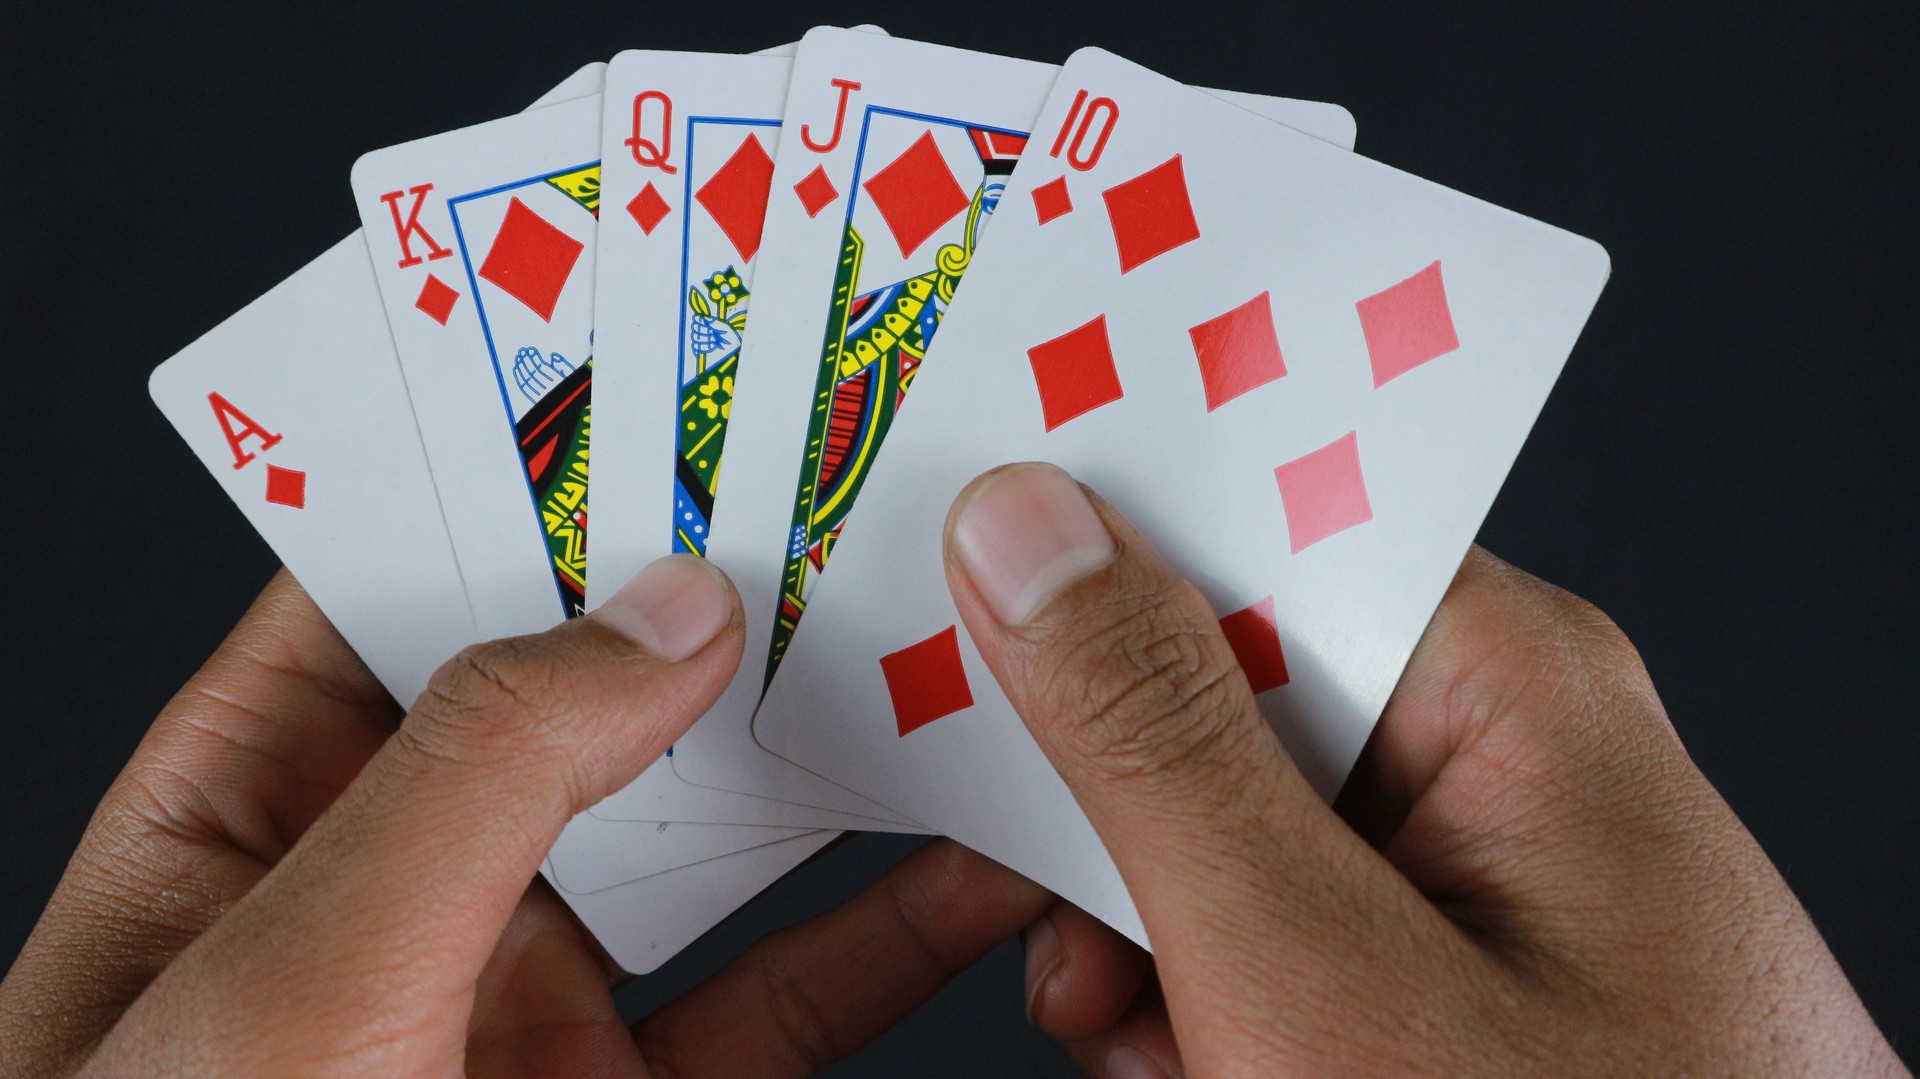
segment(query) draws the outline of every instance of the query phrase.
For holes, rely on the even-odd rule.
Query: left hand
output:
[[[863,1045],[1048,906],[1050,896],[1022,878],[945,840],[926,846],[839,909],[765,939],[711,980],[628,1029],[608,991],[622,976],[532,871],[566,819],[633,775],[717,695],[739,654],[739,611],[707,647],[675,663],[589,617],[542,635],[479,647],[444,669],[398,736],[399,710],[289,575],[277,576],[216,654],[165,709],[99,807],[43,917],[0,988],[0,1075],[97,1073],[611,1075],[806,1075]]]

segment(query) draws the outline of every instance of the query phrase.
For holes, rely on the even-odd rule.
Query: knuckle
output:
[[[1135,580],[1104,591],[1093,610],[1076,611],[1053,646],[1041,689],[1077,755],[1112,780],[1169,782],[1200,772],[1210,785],[1220,782],[1219,770],[1251,758],[1239,750],[1246,733],[1247,690],[1237,664],[1196,592],[1168,582]]]
[[[558,658],[528,638],[509,638],[472,646],[457,654],[436,672],[399,732],[418,749],[431,755],[456,755],[462,747],[499,748],[526,752],[565,742],[567,715],[560,705],[563,676]]]
[[[768,945],[749,961],[753,983],[758,987],[763,1014],[797,1064],[808,1074],[822,1070],[845,1055],[827,1008],[810,993],[804,980],[781,959],[785,949],[774,946],[793,930],[789,929],[768,939]]]
[[[1486,751],[1490,751],[1541,797],[1593,797],[1648,770],[1670,766],[1677,742],[1639,653],[1622,629],[1593,603],[1515,570],[1507,570],[1508,590],[1477,628],[1469,656],[1446,692],[1445,712]]]

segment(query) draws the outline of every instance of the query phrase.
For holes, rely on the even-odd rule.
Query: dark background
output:
[[[628,47],[751,50],[798,37],[811,24],[874,21],[900,35],[1057,62],[1081,44],[1099,44],[1190,83],[1341,102],[1358,117],[1360,152],[1591,237],[1611,251],[1615,276],[1481,536],[1495,552],[1598,603],[1638,642],[1688,747],[1786,873],[1878,1020],[1908,1056],[1920,1034],[1920,730],[1914,719],[1916,298],[1913,160],[1914,5],[1829,8],[1788,18],[1744,8],[1305,4],[947,5],[734,4],[184,5],[166,14],[67,4],[12,5],[0,18],[0,260],[7,537],[0,776],[0,960],[11,959],[47,897],[95,802],[160,704],[222,637],[276,562],[146,399],[147,371],[357,226],[346,174],[360,152],[516,111],[580,64]],[[1066,1066],[1020,1019],[1018,946],[1008,945],[838,1075],[1054,1073]],[[870,836],[790,877],[625,998],[638,1011],[691,983],[756,935],[842,898],[912,844]]]

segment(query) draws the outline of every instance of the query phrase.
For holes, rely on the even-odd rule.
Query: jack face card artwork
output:
[[[354,188],[365,221],[373,225],[367,243],[453,544],[481,639],[539,631],[580,610],[584,601],[587,468],[591,382],[593,245],[599,201],[598,126],[600,99],[597,95],[368,154],[355,165]],[[651,820],[760,825],[755,799],[699,789],[657,766],[635,784],[628,800]],[[707,856],[764,842],[764,837],[722,830],[703,832],[711,841]]]
[[[729,691],[676,750],[675,770],[694,782],[812,801],[831,789],[753,744],[750,715],[779,660],[958,286],[979,250],[1057,67],[921,43],[817,28],[806,36],[797,54],[787,104],[788,127],[773,176],[762,262],[755,279],[755,330],[743,355],[727,486],[715,509],[722,522],[708,551],[733,576],[749,619],[747,653]],[[1345,110],[1325,104],[1231,95],[1236,102],[1288,119],[1351,146],[1353,125]]]
[[[603,405],[595,434],[596,539],[588,595],[597,603],[648,562],[672,551],[703,551],[749,298],[790,61],[783,57],[628,51],[611,64],[603,129],[603,199],[609,209],[600,238],[596,276],[596,394]],[[594,808],[593,815],[610,820],[691,820],[736,824],[881,829],[903,826],[871,816],[878,809],[852,800],[839,811],[798,805],[686,784],[665,760]]]
[[[588,605],[592,608],[650,560],[670,551],[704,553],[725,437],[794,46],[786,45],[749,55],[631,50],[614,57],[602,119],[602,196],[614,210],[598,242],[595,280],[598,395],[604,404],[596,431],[596,573],[589,578]],[[656,407],[662,384],[672,390],[668,408]],[[669,472],[656,457],[660,445],[668,446]],[[656,377],[670,367],[674,378],[665,384]],[[858,31],[885,36],[879,27],[861,26]]]
[[[1310,783],[1330,799],[1351,766],[1529,430],[1609,273],[1605,253],[1594,243],[1335,148],[1097,50],[1082,50],[1064,69],[1001,203],[993,235],[916,380],[912,409],[865,487],[860,518],[847,530],[754,722],[766,747],[882,802],[1028,875],[1145,944],[1142,926],[1104,846],[980,659],[950,598],[942,561],[942,530],[953,496],[978,474],[1009,461],[1052,460],[1110,500],[1215,607],[1267,718]]]
[[[352,185],[393,335],[482,638],[542,630],[583,608],[587,519],[587,444],[590,428],[593,248],[599,201],[598,127],[600,100],[597,96],[372,152],[355,163]]]

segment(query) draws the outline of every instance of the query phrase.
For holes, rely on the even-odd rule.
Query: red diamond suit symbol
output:
[[[478,275],[503,289],[545,321],[550,322],[559,297],[585,245],[551,223],[514,196]]]
[[[810,218],[814,218],[838,197],[839,192],[826,173],[823,166],[818,166],[794,186],[793,190]]]
[[[461,294],[440,280],[436,275],[428,273],[414,306],[442,325],[446,325],[453,308]]]
[[[754,133],[749,133],[734,153],[695,194],[695,198],[727,237],[743,261],[752,261],[760,244],[774,162]]]
[[[960,185],[930,130],[922,134],[911,146],[862,185],[895,239],[903,258],[908,258],[940,228],[971,206],[971,196]]]
[[[1176,155],[1165,162],[1103,192],[1123,274],[1201,236],[1188,193],[1181,156]]]
[[[650,235],[670,211],[671,207],[660,194],[653,183],[649,181],[626,206],[627,211],[640,227],[644,235]]]

